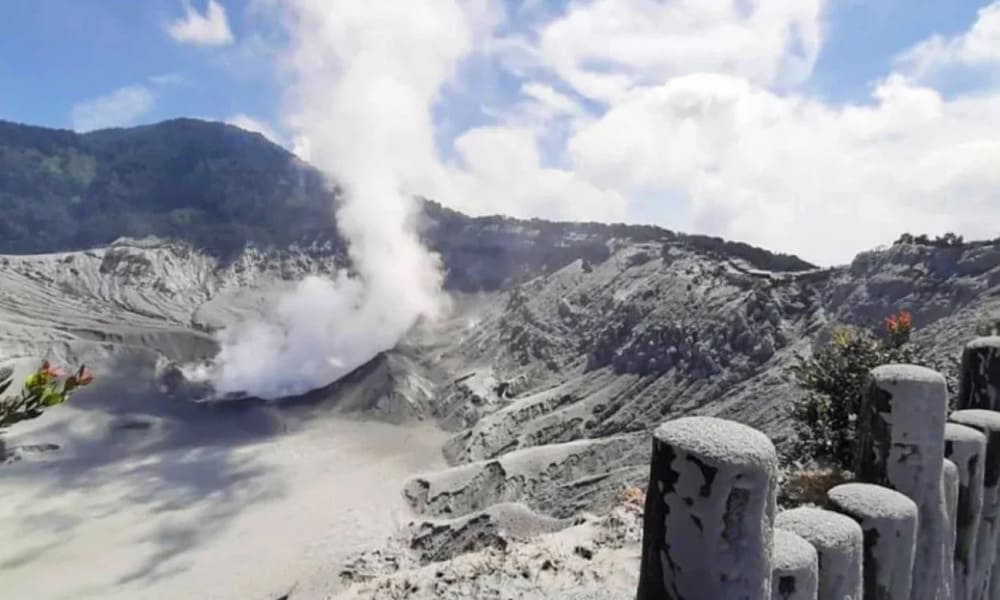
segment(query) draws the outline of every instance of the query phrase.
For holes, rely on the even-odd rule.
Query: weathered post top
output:
[[[946,452],[949,446],[956,451],[961,448],[972,451],[985,449],[986,439],[983,433],[971,427],[954,422],[950,422],[945,424],[945,432]]]
[[[776,519],[776,527],[794,532],[816,547],[819,558],[819,598],[834,598],[848,600],[862,600],[862,569],[863,535],[861,527],[851,518],[831,511],[809,507],[800,507],[779,513]]]
[[[644,518],[643,553],[638,595],[639,600],[666,598],[693,600],[719,598],[766,598],[770,596],[772,535],[777,479],[777,454],[773,443],[761,432],[736,422],[708,417],[685,417],[665,423],[655,430]]]
[[[952,422],[979,430],[987,437],[986,461],[984,472],[984,488],[996,488],[1000,480],[1000,412],[982,409],[967,409],[953,412],[949,417]]]
[[[959,479],[958,498],[955,519],[955,549],[953,562],[954,582],[954,599],[959,600],[973,600],[974,583],[981,578],[977,570],[976,557],[976,543],[983,506],[983,474],[985,465],[987,438],[982,432],[974,428],[955,423],[947,423],[945,427],[945,456],[957,466]]]
[[[774,545],[772,555],[772,600],[816,600],[818,591],[818,556],[815,548],[801,536],[787,530],[776,528],[774,532]]]
[[[944,449],[944,429],[947,411],[947,386],[944,376],[931,369],[913,365],[891,364],[872,369],[859,414],[859,442],[856,474],[859,481],[889,487],[911,498],[918,506],[919,522],[911,588],[913,600],[938,600],[938,591],[946,581],[945,564],[950,565],[950,557],[946,561],[944,541],[947,522],[947,509],[941,487]]]
[[[982,508],[975,542],[973,563],[970,568],[973,578],[967,582],[973,598],[978,599],[989,593],[992,579],[1000,578],[1000,569],[994,569],[997,552],[997,546],[1000,539],[1000,412],[982,409],[958,410],[950,415],[951,421],[979,430],[986,436],[985,463],[982,468],[983,478]]]
[[[853,516],[857,515],[867,519],[907,522],[916,519],[918,512],[917,505],[908,497],[898,492],[882,486],[863,483],[846,483],[831,488],[828,493],[829,498],[839,510]]]
[[[765,434],[754,428],[729,420],[712,417],[695,417],[679,418],[662,424],[654,432],[654,438],[659,441],[688,452],[723,464],[745,468],[758,468],[769,472],[777,457],[775,446]]]
[[[864,597],[888,600],[909,600],[918,520],[918,507],[911,499],[900,493],[881,486],[862,483],[847,483],[832,488],[826,495],[836,509],[855,519],[862,528],[864,535],[863,573]]]

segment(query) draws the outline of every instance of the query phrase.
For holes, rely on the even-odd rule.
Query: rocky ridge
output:
[[[590,578],[595,549],[624,554],[617,565],[638,561],[631,527],[620,514],[622,490],[646,478],[649,430],[673,416],[696,414],[734,419],[767,432],[780,446],[791,434],[787,406],[795,391],[786,368],[842,323],[879,327],[885,315],[903,309],[911,311],[919,340],[943,356],[953,356],[978,329],[1000,319],[1000,242],[979,242],[936,246],[909,241],[859,255],[850,265],[819,269],[799,259],[709,237],[685,235],[654,227],[561,223],[493,217],[472,218],[425,201],[417,227],[426,245],[439,255],[454,312],[440,322],[421,326],[341,380],[301,396],[268,402],[246,397],[218,405],[195,404],[207,391],[185,378],[181,365],[210,359],[218,349],[216,334],[230,324],[261,315],[273,297],[307,274],[328,275],[350,266],[333,226],[303,234],[293,245],[245,244],[241,250],[221,252],[180,239],[122,238],[104,247],[44,254],[0,255],[0,359],[43,357],[117,370],[124,363],[143,365],[136,377],[150,379],[142,418],[125,415],[114,421],[184,429],[196,423],[202,411],[248,415],[262,435],[274,435],[314,415],[337,413],[394,422],[431,421],[451,434],[443,449],[449,468],[412,477],[400,491],[419,517],[402,538],[376,555],[359,555],[342,582],[348,594],[379,593],[381,597],[483,593],[487,590],[553,590],[563,583],[578,598],[610,584]],[[623,575],[621,589],[634,588],[634,580]],[[184,136],[201,127],[185,121]],[[598,571],[619,573],[610,563]]]

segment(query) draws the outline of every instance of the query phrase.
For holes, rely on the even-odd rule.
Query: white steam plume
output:
[[[265,323],[247,324],[226,332],[211,376],[219,392],[243,391],[267,398],[302,392],[333,381],[392,345],[422,317],[435,317],[442,308],[441,276],[437,259],[422,246],[413,228],[416,206],[412,186],[427,174],[421,169],[436,162],[431,109],[437,94],[471,46],[469,24],[456,0],[385,1],[331,0],[296,0],[282,5],[290,42],[286,65],[290,79],[287,121],[295,133],[297,147],[308,148],[309,161],[329,174],[345,192],[337,213],[338,227],[349,243],[349,252],[359,278],[340,275],[334,281],[309,277],[278,301]]]

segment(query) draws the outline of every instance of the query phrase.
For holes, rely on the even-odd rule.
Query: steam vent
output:
[[[776,513],[778,464],[774,446],[762,433],[738,423],[710,417],[686,417],[663,423],[654,433],[644,519],[642,562],[637,596],[638,600],[1000,600],[1000,411],[1000,337],[976,339],[965,348],[957,410],[949,415],[947,386],[941,373],[913,365],[885,365],[871,371],[859,414],[858,462],[853,481],[830,488],[821,506],[803,506]]]

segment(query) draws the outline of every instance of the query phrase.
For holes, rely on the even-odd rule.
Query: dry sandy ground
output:
[[[434,430],[336,419],[319,419],[280,434],[253,432],[259,421],[226,415],[225,425],[178,423],[175,419],[152,416],[126,421],[99,411],[62,407],[11,434],[12,446],[49,441],[64,445],[59,451],[29,454],[22,461],[0,466],[0,597],[14,599],[218,599],[251,600],[276,598],[288,592],[298,580],[310,580],[312,589],[296,588],[294,597],[321,598],[337,590],[339,566],[349,554],[381,544],[412,518],[400,494],[404,479],[416,471],[441,467],[442,434]]]

